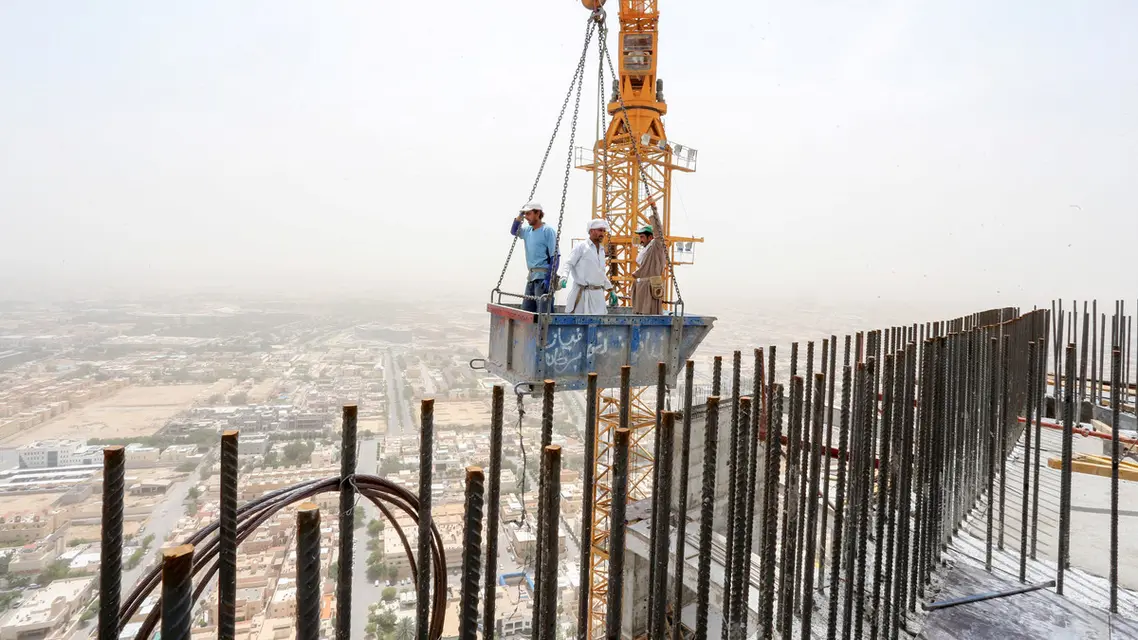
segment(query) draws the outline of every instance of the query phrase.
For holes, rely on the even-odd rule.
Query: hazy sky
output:
[[[479,298],[493,286],[507,252],[509,219],[525,200],[580,48],[586,14],[576,0],[458,2],[132,1],[8,0],[0,3],[0,298],[34,291],[279,290],[286,288]],[[755,305],[770,297],[955,299],[963,305],[1138,294],[1138,2],[1119,1],[751,2],[661,0],[660,76],[665,80],[670,138],[700,150],[699,172],[675,179],[673,231],[708,238],[679,276],[689,307],[713,306],[733,291]],[[589,216],[589,174],[572,172],[565,249]],[[537,197],[552,209],[558,200],[566,145],[560,141]],[[591,143],[595,85],[588,83],[578,142]],[[508,281],[520,286],[522,261],[517,255]]]

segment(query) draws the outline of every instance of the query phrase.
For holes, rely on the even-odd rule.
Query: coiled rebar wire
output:
[[[248,538],[257,528],[282,509],[320,494],[339,490],[343,480],[336,476],[306,482],[277,490],[247,503],[238,509],[238,544]],[[395,507],[407,515],[414,523],[418,524],[420,503],[416,495],[384,478],[368,475],[356,475],[351,479],[360,495],[373,503],[397,533],[410,563],[413,582],[419,581],[415,556],[403,530],[395,520],[389,507]],[[215,521],[188,537],[183,543],[195,545],[193,576],[198,577],[191,601],[196,602],[218,569],[219,523]],[[432,525],[432,605],[429,629],[432,640],[442,636],[447,591],[445,557],[442,539],[437,527]],[[144,601],[160,583],[161,567],[156,565],[142,577],[125,601],[117,619],[120,631],[138,611]],[[151,636],[161,619],[161,606],[154,606],[136,635],[134,640],[146,640]]]

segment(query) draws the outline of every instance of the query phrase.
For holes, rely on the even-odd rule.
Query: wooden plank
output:
[[[1109,457],[1104,464],[1095,460],[1084,459],[1091,456],[1072,459],[1071,468],[1073,472],[1083,473],[1107,478],[1111,477],[1112,471]],[[1119,479],[1138,482],[1138,466],[1131,463],[1120,464]],[[1048,468],[1062,470],[1062,459],[1058,457],[1052,457],[1048,459]]]

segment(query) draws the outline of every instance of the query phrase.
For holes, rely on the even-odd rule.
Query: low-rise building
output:
[[[44,587],[26,593],[24,602],[0,621],[0,640],[22,640],[26,638],[44,638],[69,623],[87,601],[87,597],[93,590],[96,580],[91,576],[54,581]]]

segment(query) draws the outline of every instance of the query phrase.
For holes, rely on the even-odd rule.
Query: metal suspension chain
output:
[[[622,93],[618,90],[616,95],[623,118],[624,129],[632,144],[634,154],[642,185],[653,212],[658,214],[656,204],[651,195],[646,178],[646,173],[641,160],[638,141],[634,137],[631,131],[628,114],[623,98]],[[675,268],[670,256],[669,252],[665,251],[665,257],[676,293],[677,300],[673,307],[679,306],[682,315],[683,305],[683,300],[678,281],[675,274]],[[607,27],[602,25],[601,30],[602,54],[608,66],[610,74],[615,78],[617,78],[607,45]]]
[[[586,40],[578,63],[570,85],[564,98],[559,112],[553,132],[549,140],[538,171],[526,202],[532,201],[536,192],[565,114],[570,98],[574,94],[574,89],[582,80],[584,65],[587,55],[588,47],[595,26],[591,16],[586,29]],[[518,237],[514,235],[507,256],[496,285],[493,291],[499,292],[517,243]],[[534,296],[524,296],[533,300]],[[576,119],[574,116],[574,127]]]

